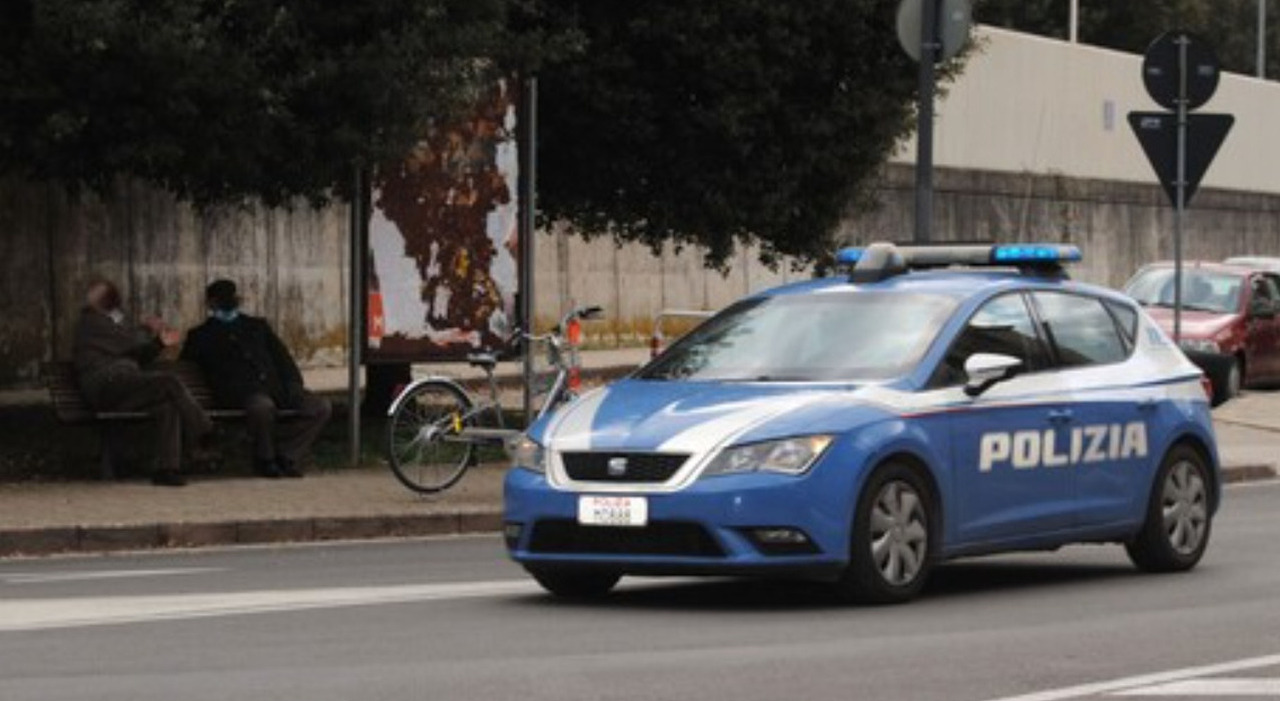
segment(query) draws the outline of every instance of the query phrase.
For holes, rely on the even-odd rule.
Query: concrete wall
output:
[[[935,164],[953,168],[1065,175],[1076,178],[1130,182],[1154,182],[1154,174],[1128,124],[1127,112],[1161,110],[1146,94],[1141,78],[1141,56],[981,26],[976,33],[977,51],[937,107]],[[1203,181],[1203,186],[1245,191],[1280,193],[1280,139],[1276,138],[1276,125],[1280,120],[1280,83],[1233,74],[1223,74],[1216,95],[1199,111],[1235,114],[1236,123]],[[915,143],[908,139],[893,160],[914,163]]]
[[[1075,243],[1084,251],[1084,262],[1071,268],[1076,279],[1119,288],[1138,267],[1153,261],[1172,257],[1173,214],[1163,190],[1154,184],[1122,183],[1026,173],[941,169],[935,175],[934,231],[938,240],[1039,241]],[[1195,207],[1187,211],[1185,255],[1190,259],[1216,260],[1243,253],[1280,256],[1280,195],[1203,188],[1196,196]],[[844,223],[839,234],[846,243],[861,244],[876,240],[904,240],[913,228],[914,169],[901,165],[890,165],[885,171],[876,211]]]
[[[247,308],[268,317],[305,364],[341,363],[346,327],[347,270],[346,217],[345,208],[277,210],[249,206],[199,213],[158,191],[135,185],[119,185],[106,199],[89,194],[71,196],[60,188],[24,183],[0,182],[0,387],[27,384],[37,379],[39,361],[69,356],[72,330],[86,284],[97,277],[111,278],[120,286],[128,308],[142,314],[156,314],[179,326],[189,326],[203,319],[203,289],[209,280],[225,276],[239,281]]]

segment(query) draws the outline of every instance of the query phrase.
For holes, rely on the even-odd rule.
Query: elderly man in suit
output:
[[[203,370],[219,403],[224,406],[244,409],[247,413],[246,421],[253,448],[255,473],[266,478],[301,477],[300,461],[331,416],[329,401],[305,390],[299,369],[286,348],[265,320],[242,313],[236,284],[229,280],[218,280],[207,286],[206,295],[209,317],[204,323],[190,331],[181,358],[196,362]],[[277,424],[277,409],[289,409],[298,413],[296,418]]]
[[[208,434],[212,426],[209,418],[178,379],[170,374],[147,369],[147,365],[159,355],[164,348],[176,345],[180,338],[178,332],[167,328],[161,320],[149,317],[139,326],[127,324],[118,289],[112,282],[104,280],[91,284],[75,330],[73,354],[80,389],[90,407],[98,411],[144,411],[153,415],[158,431],[157,467],[151,482],[159,486],[182,486],[187,483],[181,472],[184,439],[190,448]]]

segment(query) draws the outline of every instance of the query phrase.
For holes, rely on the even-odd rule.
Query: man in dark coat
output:
[[[240,302],[235,283],[229,280],[217,280],[206,288],[206,299],[210,316],[204,323],[190,331],[182,352],[182,358],[196,363],[202,368],[219,405],[245,409],[247,427],[253,446],[255,471],[263,478],[301,477],[300,460],[322,430],[332,411],[327,400],[305,390],[301,373],[288,351],[265,320],[240,313]],[[294,410],[299,416],[276,423],[277,409]]]
[[[144,369],[164,348],[176,345],[180,337],[177,331],[169,329],[158,319],[146,319],[142,328],[126,324],[118,289],[110,281],[99,281],[90,286],[74,335],[73,356],[81,392],[89,406],[97,411],[141,411],[153,414],[158,431],[157,469],[151,481],[158,486],[183,486],[186,482],[180,471],[184,439],[191,448],[212,429],[211,421],[175,375]]]

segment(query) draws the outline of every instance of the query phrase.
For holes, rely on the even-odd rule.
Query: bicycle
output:
[[[404,388],[392,403],[388,413],[387,448],[389,466],[397,479],[410,490],[426,494],[441,492],[456,484],[470,467],[477,463],[480,448],[502,446],[521,435],[521,429],[507,428],[494,371],[499,359],[496,354],[485,352],[467,355],[468,363],[484,372],[488,389],[488,398],[476,398],[456,381],[448,377],[434,376],[414,381]],[[515,332],[511,338],[529,344],[546,343],[548,364],[555,369],[555,376],[535,418],[540,418],[576,396],[577,354],[581,321],[600,318],[603,310],[597,306],[577,308],[565,315],[550,332],[538,336]]]

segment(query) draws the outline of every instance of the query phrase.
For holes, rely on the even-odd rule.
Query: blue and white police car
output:
[[[628,378],[584,395],[535,424],[513,446],[514,465],[505,482],[505,536],[510,555],[550,592],[564,596],[601,596],[624,575],[723,574],[821,577],[854,600],[897,603],[918,594],[934,564],[954,557],[1018,550],[1052,549],[1076,542],[1119,542],[1142,571],[1178,571],[1193,568],[1205,551],[1220,491],[1217,453],[1203,375],[1131,300],[1110,290],[1069,281],[1062,264],[1081,259],[1077,248],[1060,245],[909,247],[877,244],[839,253],[849,274],[790,285],[746,297],[717,314]]]

